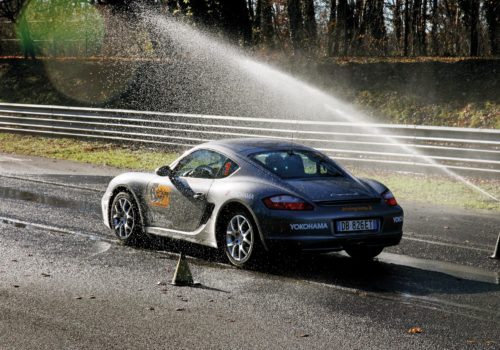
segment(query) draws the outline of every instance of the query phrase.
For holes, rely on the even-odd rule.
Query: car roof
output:
[[[235,139],[226,139],[207,142],[199,146],[201,148],[210,148],[230,151],[242,155],[267,151],[289,149],[298,149],[311,150],[311,148],[301,145],[285,139],[259,138],[239,138]]]

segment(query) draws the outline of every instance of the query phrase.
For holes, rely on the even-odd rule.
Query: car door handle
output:
[[[205,194],[203,193],[195,193],[193,196],[194,199],[199,200],[204,200],[205,198]]]

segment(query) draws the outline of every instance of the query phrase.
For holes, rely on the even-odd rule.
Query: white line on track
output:
[[[10,175],[0,174],[0,177],[8,178],[17,180],[33,182],[34,183],[38,183],[50,185],[63,187],[83,190],[101,193],[104,193],[104,190],[100,190],[96,188],[87,187],[83,186],[71,185],[72,184],[54,182],[29,178],[22,177]]]
[[[416,241],[414,242],[426,243],[436,245],[449,247],[456,248],[472,250],[484,252],[489,253],[492,251],[487,249],[481,248],[468,246],[459,244],[442,242],[433,240],[421,239],[422,238],[409,237],[405,236],[404,235],[403,240]]]
[[[74,235],[88,238],[95,241],[104,241],[112,243],[118,242],[118,239],[109,238],[101,236],[70,230],[59,227],[36,223],[29,222],[12,218],[0,216],[0,222],[20,227],[32,227],[49,231],[54,232],[71,235]]]
[[[0,162],[28,162],[32,160],[30,159],[24,159],[7,156],[0,155]]]

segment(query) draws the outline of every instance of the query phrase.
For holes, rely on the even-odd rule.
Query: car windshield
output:
[[[321,154],[315,152],[303,150],[285,150],[283,151],[269,151],[261,152],[250,155],[250,158],[280,177],[284,179],[296,179],[301,178],[305,179],[312,178],[322,178],[343,176],[344,172],[331,160],[327,157]]]

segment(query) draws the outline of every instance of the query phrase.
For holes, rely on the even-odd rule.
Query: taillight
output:
[[[265,198],[263,201],[266,207],[270,209],[281,210],[291,210],[296,211],[309,210],[313,210],[313,206],[301,199],[293,196],[287,195],[281,195]]]
[[[391,206],[395,206],[398,204],[394,196],[391,191],[387,190],[382,195],[383,198],[387,204]]]

